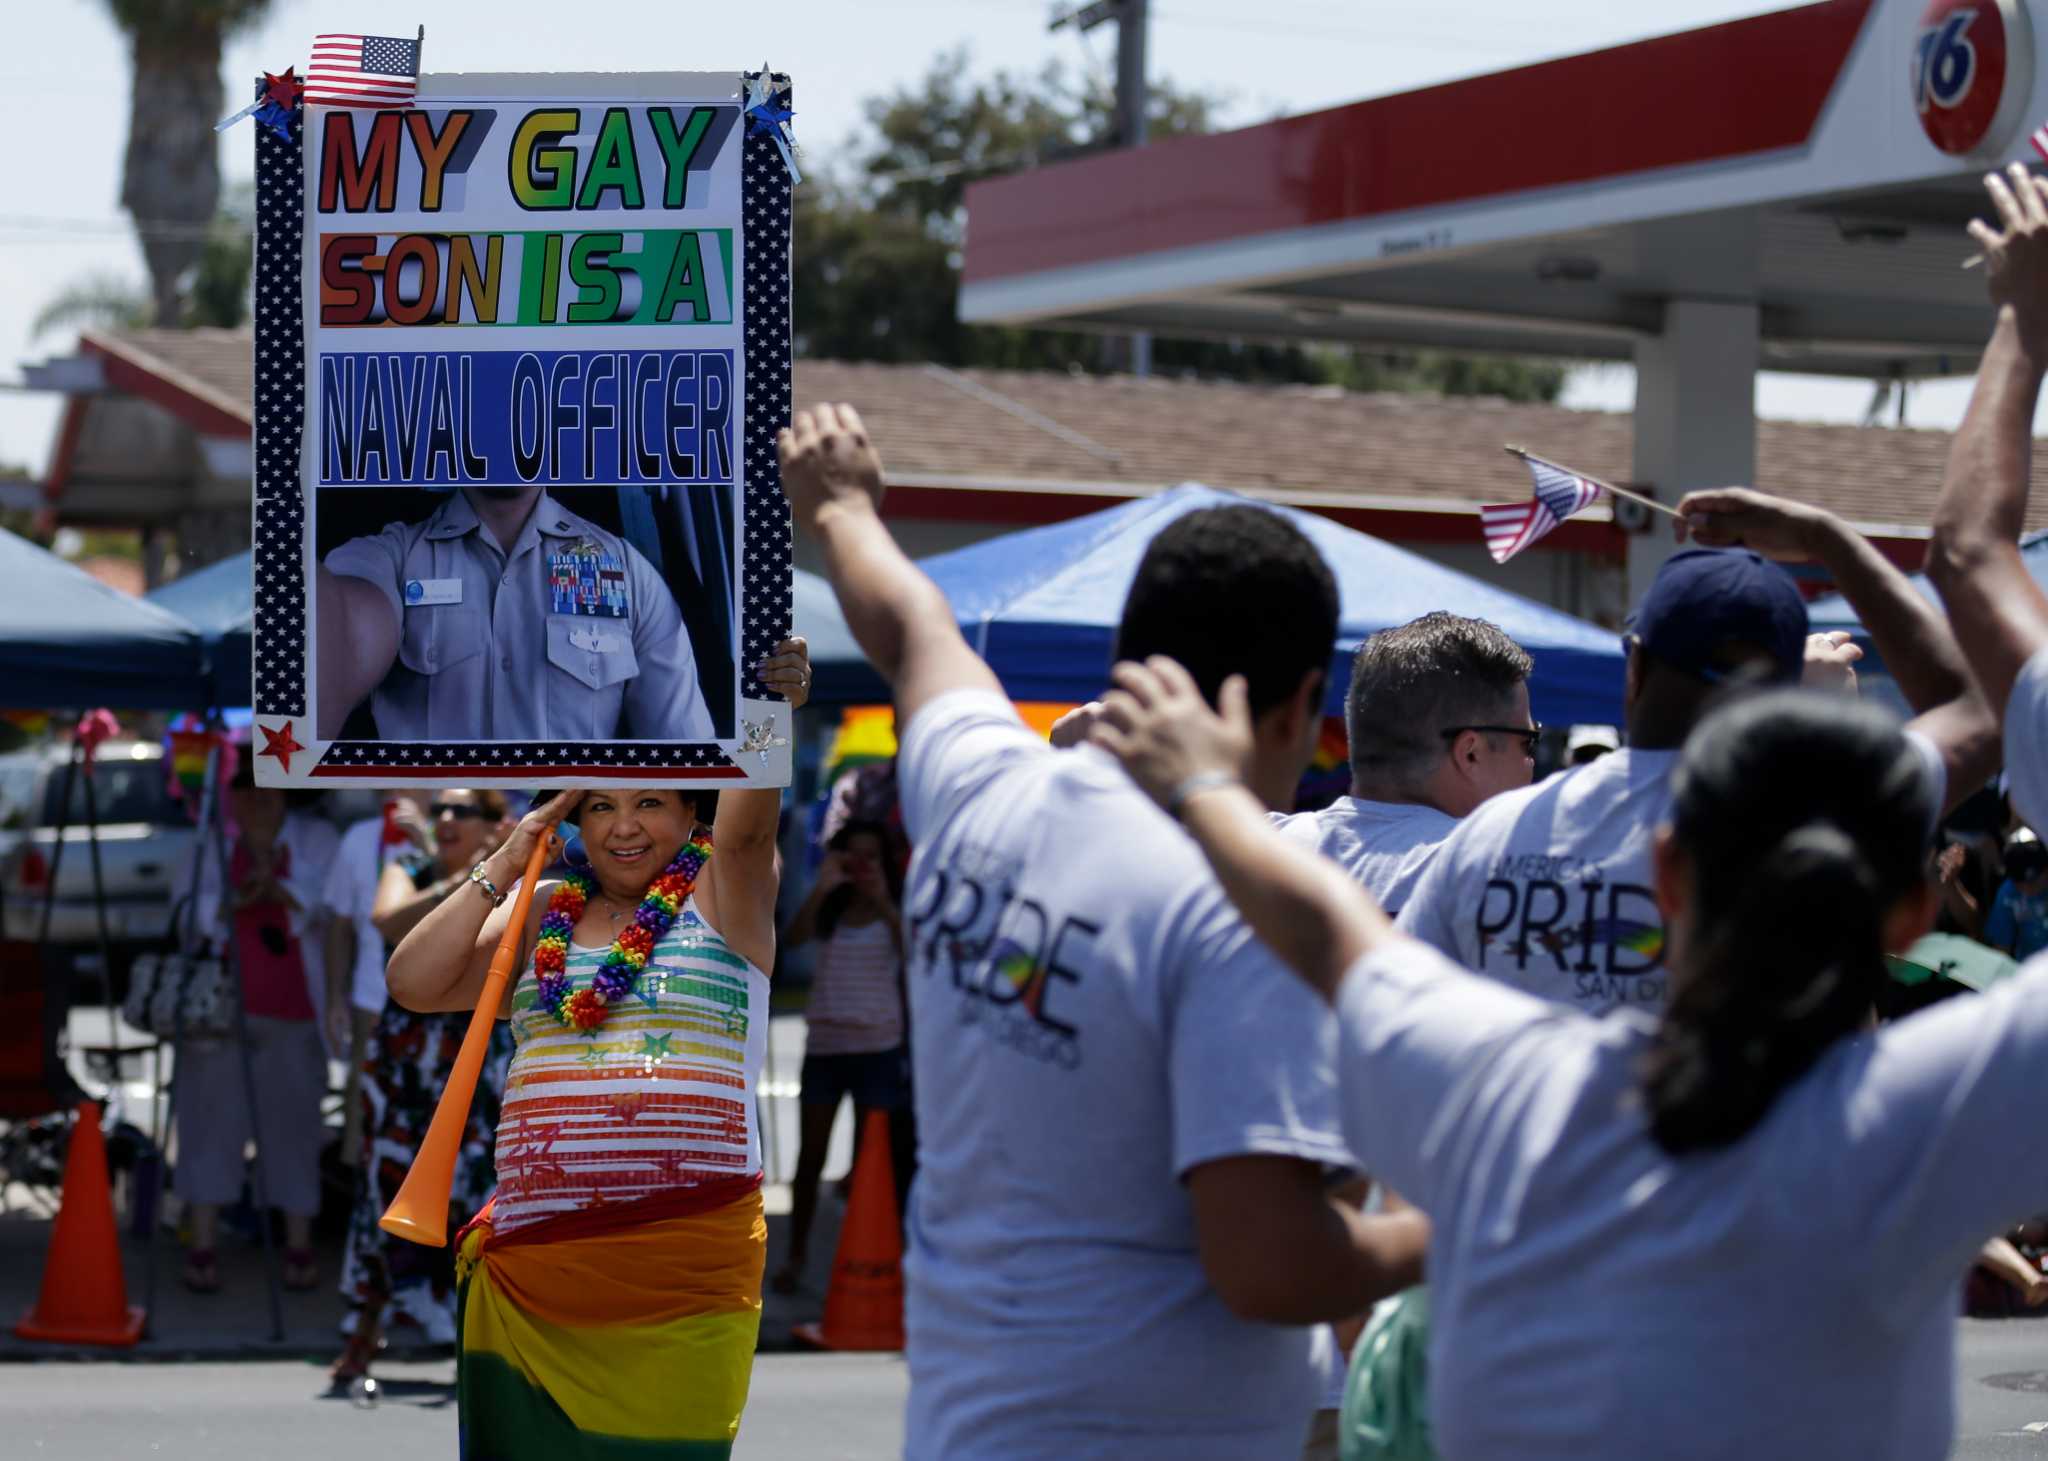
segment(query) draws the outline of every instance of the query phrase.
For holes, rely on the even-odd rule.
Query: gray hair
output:
[[[1515,689],[1527,680],[1534,666],[1528,654],[1493,623],[1438,611],[1367,637],[1355,655],[1346,704],[1346,721],[1352,769],[1360,781],[1412,790],[1432,770],[1445,748],[1441,731],[1459,724],[1500,723]]]

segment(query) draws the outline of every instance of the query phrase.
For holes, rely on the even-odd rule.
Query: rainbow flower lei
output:
[[[541,923],[534,958],[538,986],[536,1002],[572,1029],[590,1032],[605,1020],[610,1005],[632,994],[654,948],[673,926],[713,849],[709,832],[694,835],[650,885],[632,923],[617,936],[587,989],[571,992],[566,966],[571,934],[595,888],[589,877],[571,870],[550,898]]]

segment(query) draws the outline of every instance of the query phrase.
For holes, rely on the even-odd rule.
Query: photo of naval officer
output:
[[[634,542],[567,508],[542,487],[464,487],[448,493],[410,489],[401,499],[439,499],[423,520],[387,521],[379,531],[364,531],[363,510],[376,508],[362,488],[319,493],[321,556],[316,574],[318,731],[323,738],[365,734],[364,709],[378,739],[389,741],[703,741],[716,737],[689,630],[669,581]],[[651,513],[647,489],[621,488],[617,512],[627,522]],[[336,526],[356,526],[356,535],[337,540]],[[649,527],[646,539],[655,554],[663,550]]]

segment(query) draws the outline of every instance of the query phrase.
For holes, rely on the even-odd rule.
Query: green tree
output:
[[[975,181],[1108,147],[1113,131],[1113,95],[1054,64],[1029,77],[1006,72],[975,80],[964,50],[940,55],[922,81],[867,103],[871,137],[840,173],[815,168],[796,192],[793,223],[795,337],[799,353],[821,358],[1021,368],[1102,368],[1104,339],[1077,332],[962,325],[957,315],[967,185]],[[1565,369],[1556,363],[1414,352],[1394,354],[1236,342],[1159,338],[1154,341],[1154,370],[1253,381],[1328,383],[1359,389],[1422,390],[1552,401],[1562,387]],[[1155,141],[1210,131],[1222,107],[1221,98],[1160,82],[1149,92],[1148,132]]]
[[[222,50],[228,36],[263,13],[270,0],[106,0],[107,8],[130,41],[133,66],[129,131],[120,200],[135,222],[150,277],[154,323],[174,327],[184,318],[186,276],[203,261],[221,198],[215,123],[227,110],[221,78]]]

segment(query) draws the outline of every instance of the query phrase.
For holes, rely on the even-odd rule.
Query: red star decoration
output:
[[[304,89],[303,83],[295,75],[295,66],[280,75],[264,72],[265,97],[267,101],[288,109],[297,102]]]
[[[259,727],[265,738],[265,746],[256,754],[275,757],[286,772],[290,771],[290,759],[293,754],[308,748],[296,742],[293,736],[293,722],[287,720],[281,729],[274,730],[268,727]]]

